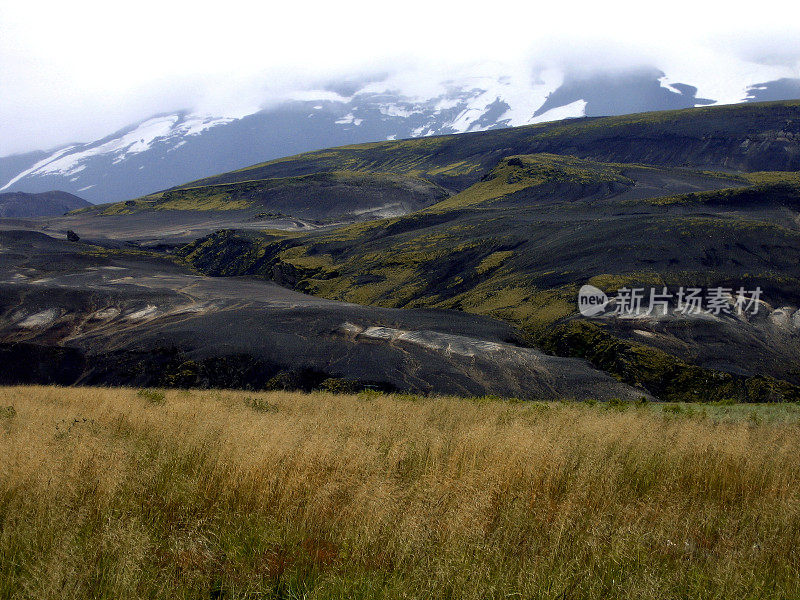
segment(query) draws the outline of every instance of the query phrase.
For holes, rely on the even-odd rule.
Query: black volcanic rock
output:
[[[525,344],[521,332],[500,321],[465,313],[424,310],[397,310],[347,304],[300,294],[265,281],[202,277],[159,256],[115,252],[111,247],[97,253],[33,231],[0,231],[0,247],[6,250],[0,273],[0,384],[40,383],[190,387],[288,388],[311,389],[332,378],[341,387],[360,389],[364,387],[412,392],[538,398],[609,398],[638,399],[643,393],[600,372],[581,360],[547,356]]]

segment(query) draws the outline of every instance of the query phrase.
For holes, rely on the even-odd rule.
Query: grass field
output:
[[[374,394],[355,396],[322,394],[17,387],[0,389],[0,598],[660,598],[795,598],[800,594],[800,409],[795,404],[774,407],[649,405],[624,407],[606,405],[513,403],[496,400],[428,399]]]

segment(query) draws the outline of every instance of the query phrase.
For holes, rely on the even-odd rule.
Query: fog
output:
[[[573,2],[557,3],[509,2],[496,3],[407,1],[397,4],[357,1],[315,3],[189,2],[159,2],[144,0],[136,3],[82,2],[0,2],[0,156],[97,138],[156,113],[185,109],[225,116],[243,115],[306,91],[329,87],[332,82],[382,81],[421,93],[449,76],[513,71],[534,77],[548,69],[591,72],[655,65],[675,81],[685,81],[699,88],[698,96],[729,102],[740,100],[742,83],[800,76],[800,21],[795,2],[762,1],[755,7],[737,9],[730,3],[675,2],[652,8],[641,2]]]

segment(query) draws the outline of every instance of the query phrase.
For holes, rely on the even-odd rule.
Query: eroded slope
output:
[[[487,394],[533,398],[599,397],[637,398],[643,394],[591,368],[585,361],[552,357],[526,346],[520,333],[506,323],[474,315],[426,310],[404,311],[342,303],[304,295],[267,282],[199,276],[167,260],[145,253],[122,253],[80,243],[72,244],[32,232],[0,232],[0,350],[2,383],[36,382],[135,385],[311,388],[324,385],[356,389],[366,386],[426,393]]]

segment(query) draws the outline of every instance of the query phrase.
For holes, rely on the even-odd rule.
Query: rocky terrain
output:
[[[270,283],[237,278],[220,279],[197,275],[159,256],[138,252],[110,252],[99,246],[57,240],[40,233],[26,231],[0,232],[0,353],[0,383],[112,384],[117,385],[312,389],[320,386],[343,391],[368,388],[473,395],[496,394],[531,398],[594,397],[636,399],[643,394],[590,367],[584,361],[548,356],[527,346],[514,328],[495,320],[467,314],[430,310],[403,310],[366,307],[307,296]]]
[[[558,122],[484,132],[357,145],[301,154],[202,179],[134,200],[88,208],[59,218],[0,222],[4,257],[2,337],[6,359],[29,363],[26,353],[75,352],[69,382],[126,382],[179,385],[316,386],[331,378],[346,386],[373,386],[429,392],[484,393],[525,397],[650,396],[668,400],[771,401],[800,399],[800,101],[706,108]],[[681,288],[722,289],[724,310],[683,314],[673,300],[661,313],[585,316],[578,313],[577,291],[587,283],[614,298],[631,287],[664,290],[674,298]],[[735,312],[734,289],[761,290],[753,311]],[[62,238],[73,229],[82,242],[69,244]]]

